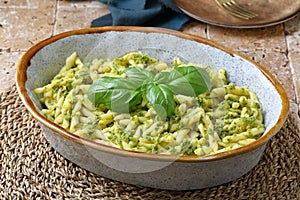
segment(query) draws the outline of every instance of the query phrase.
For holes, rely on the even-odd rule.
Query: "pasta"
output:
[[[249,144],[259,138],[265,130],[263,120],[261,104],[255,94],[246,87],[236,86],[232,83],[228,83],[225,69],[213,70],[208,66],[192,64],[205,69],[209,72],[212,85],[212,90],[194,97],[181,95],[174,95],[176,105],[175,112],[168,120],[159,118],[144,96],[136,110],[129,113],[116,113],[102,105],[94,106],[87,97],[87,93],[91,84],[101,77],[107,76],[114,77],[125,77],[123,71],[129,67],[138,67],[149,70],[154,73],[171,70],[186,64],[176,57],[171,67],[158,60],[140,52],[133,52],[113,60],[105,59],[97,59],[89,63],[83,63],[75,52],[66,59],[65,65],[49,84],[35,89],[35,93],[41,95],[41,102],[44,106],[42,112],[46,117],[69,131],[81,137],[87,138],[103,144],[123,149],[151,153],[182,155],[207,155],[230,150]]]

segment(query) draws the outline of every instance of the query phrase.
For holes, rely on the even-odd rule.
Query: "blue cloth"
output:
[[[176,5],[170,0],[97,0],[109,5],[110,14],[103,16],[92,21],[91,27],[112,26],[147,26],[167,28],[177,30],[179,30],[185,22],[186,23],[189,19],[189,17],[180,11]]]

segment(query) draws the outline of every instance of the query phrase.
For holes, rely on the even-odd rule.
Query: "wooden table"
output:
[[[95,0],[77,1],[34,0],[30,1],[23,0],[17,1],[0,1],[0,60],[2,61],[0,65],[0,78],[1,86],[0,91],[3,91],[14,83],[15,70],[18,60],[27,49],[36,43],[43,39],[68,30],[89,27],[92,20],[108,13],[109,13],[108,6]],[[182,31],[208,38],[224,45],[250,57],[258,62],[271,71],[283,86],[289,97],[293,114],[299,118],[300,88],[300,15],[282,24],[264,28],[248,29],[234,29],[219,27],[207,24],[194,20],[189,21],[182,29]]]

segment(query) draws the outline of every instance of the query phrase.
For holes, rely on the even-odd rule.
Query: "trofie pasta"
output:
[[[97,59],[89,63],[83,63],[75,52],[66,59],[65,65],[48,85],[35,89],[35,93],[41,95],[41,102],[44,106],[42,112],[49,119],[71,132],[81,137],[87,138],[103,144],[127,150],[154,153],[180,155],[208,155],[233,149],[246,145],[258,139],[263,133],[265,129],[263,124],[262,107],[255,94],[246,87],[236,86],[232,83],[228,83],[225,69],[213,70],[208,66],[197,64],[192,65],[205,70],[209,75],[212,87],[209,91],[193,96],[189,96],[174,93],[175,110],[170,116],[164,118],[157,114],[158,110],[149,103],[146,95],[141,93],[139,101],[130,112],[115,112],[103,104],[95,105],[88,97],[88,93],[92,84],[102,77],[115,77],[126,78],[125,70],[131,67],[145,69],[153,74],[170,71],[190,64],[183,63],[179,58],[174,58],[173,65],[169,65],[141,52],[132,52],[113,60],[105,59]]]

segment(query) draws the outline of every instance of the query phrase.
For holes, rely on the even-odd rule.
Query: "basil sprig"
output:
[[[162,118],[169,117],[174,113],[176,105],[174,98],[174,94],[180,94],[188,96],[195,96],[209,91],[212,87],[208,73],[205,69],[193,66],[183,66],[175,69],[170,72],[161,72],[155,75],[145,69],[134,67],[127,68],[124,72],[126,74],[126,78],[116,77],[103,77],[94,82],[89,89],[88,93],[88,97],[95,106],[102,104],[106,106],[109,109],[115,112],[129,112],[135,109],[136,106],[141,102],[143,94],[145,94],[146,98],[158,115]]]

